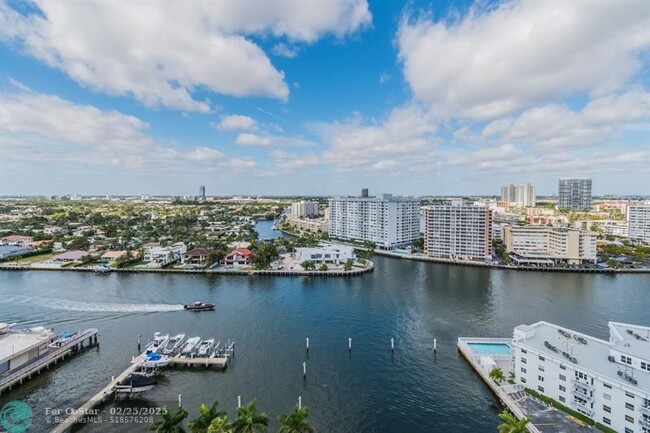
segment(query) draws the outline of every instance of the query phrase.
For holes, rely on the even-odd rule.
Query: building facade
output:
[[[597,233],[576,229],[541,226],[505,226],[504,231],[504,240],[506,251],[517,264],[528,265],[533,264],[537,265],[541,264],[554,265],[559,263],[580,264],[587,262],[595,262],[597,258],[597,250],[596,245]]]
[[[511,184],[509,185],[505,185],[501,187],[501,201],[510,203],[510,204],[523,207],[534,207],[536,203],[535,187],[531,184],[523,184],[515,185]]]
[[[431,257],[481,261],[489,260],[491,253],[491,239],[492,213],[484,203],[475,203],[458,200],[452,200],[434,204],[425,208],[424,253]]]
[[[516,382],[526,387],[553,399],[618,432],[625,433],[650,433],[650,327],[639,326],[613,322],[609,322],[609,342],[545,322],[539,322],[532,325],[519,325],[514,329],[513,348]]]
[[[407,246],[419,238],[419,200],[411,198],[396,198],[389,194],[385,194],[379,197],[341,197],[329,199],[330,218],[329,223],[329,236],[345,240],[368,241],[375,243],[378,249],[390,250],[400,247]]]
[[[326,264],[340,265],[345,263],[349,260],[355,260],[354,247],[345,245],[324,245],[314,248],[296,248],[295,255],[299,262],[310,261],[317,265],[325,263]]]
[[[592,178],[559,178],[559,199],[558,206],[562,209],[569,209],[578,210],[589,209],[591,205],[592,195]]]
[[[644,203],[634,204],[630,206],[629,205],[628,216],[629,238],[639,240],[647,244],[650,244],[650,202]]]
[[[160,266],[163,266],[180,259],[182,255],[187,252],[187,248],[185,244],[181,242],[179,242],[170,246],[164,247],[157,243],[150,243],[143,246],[144,255],[143,260]]]
[[[318,202],[300,201],[301,202],[292,203],[291,208],[291,215],[297,217],[311,217],[318,216],[320,212],[320,207]]]
[[[292,216],[294,215],[289,215],[285,220],[286,224],[290,225],[294,228],[299,231],[303,231],[318,232],[328,233],[329,229],[329,223],[327,219],[323,218],[314,219],[298,218]]]

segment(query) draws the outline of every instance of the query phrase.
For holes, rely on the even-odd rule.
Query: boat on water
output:
[[[67,332],[61,332],[48,346],[48,347],[53,348],[57,348],[61,347],[77,335],[76,331],[75,333]]]
[[[159,354],[155,352],[151,352],[146,354],[144,359],[140,365],[141,367],[150,368],[156,368],[165,367],[169,365],[171,361],[169,357]]]
[[[96,274],[105,274],[110,273],[111,269],[106,265],[99,265],[93,268],[93,272]]]
[[[184,309],[192,311],[207,311],[214,310],[215,306],[214,304],[196,301],[193,303],[184,305]]]
[[[166,343],[169,339],[169,334],[164,335],[160,332],[156,332],[152,341],[148,345],[146,349],[146,353],[157,353],[160,349],[164,347]]]
[[[215,339],[206,339],[208,340],[203,340],[198,346],[197,352],[197,356],[201,357],[205,357],[209,356],[213,348],[215,343]]]
[[[172,355],[178,351],[182,346],[182,345],[185,340],[185,334],[181,333],[168,339],[162,350],[162,354],[167,355]]]
[[[197,346],[201,344],[201,338],[197,336],[198,337],[193,337],[188,339],[183,347],[180,354],[188,356],[192,354],[195,350]]]
[[[126,379],[121,382],[114,388],[117,393],[127,393],[131,394],[135,393],[139,393],[150,390],[157,384],[157,379],[152,376],[137,374],[130,374]]]

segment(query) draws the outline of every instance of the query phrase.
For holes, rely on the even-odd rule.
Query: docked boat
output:
[[[201,344],[201,338],[197,336],[198,337],[193,337],[188,339],[183,347],[181,351],[181,354],[187,356],[191,355],[195,350],[197,346]]]
[[[163,335],[162,333],[156,332],[152,341],[148,345],[146,349],[146,353],[156,353],[164,347],[169,338],[168,334]]]
[[[181,333],[174,336],[168,339],[162,350],[162,354],[167,355],[172,355],[178,351],[182,346],[182,345],[185,340],[185,334]]]
[[[168,366],[172,360],[169,357],[153,352],[146,354],[144,359],[140,365],[146,368],[159,368]]]
[[[215,305],[210,303],[205,303],[197,301],[193,303],[184,305],[184,309],[192,311],[207,311],[214,310]]]
[[[65,332],[61,332],[48,346],[48,347],[53,348],[60,348],[77,335],[77,333]]]
[[[203,340],[199,345],[197,351],[197,356],[202,357],[207,357],[211,353],[212,349],[214,346],[215,340],[213,339],[206,339],[208,340]]]
[[[114,388],[117,393],[139,393],[150,390],[157,384],[157,380],[155,377],[151,376],[136,374],[131,374],[126,379],[121,382]]]

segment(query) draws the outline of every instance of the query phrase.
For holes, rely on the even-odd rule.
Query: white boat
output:
[[[201,344],[201,338],[197,336],[198,337],[193,337],[188,339],[182,349],[181,352],[182,355],[188,356],[192,354],[197,346]]]
[[[166,343],[169,339],[169,334],[164,335],[160,332],[156,332],[152,341],[147,345],[146,350],[147,353],[157,353],[160,349],[164,347]]]
[[[153,388],[157,383],[157,379],[153,377],[141,375],[131,375],[117,385],[116,384],[115,391],[118,393],[124,393],[133,394],[142,392],[147,391]]]
[[[214,346],[215,340],[213,339],[206,339],[208,340],[204,340],[199,344],[197,352],[197,356],[202,357],[207,357],[211,353],[212,349]]]
[[[66,344],[66,343],[77,335],[77,333],[63,332],[57,336],[48,346],[48,347],[53,348],[57,348],[61,347]]]
[[[162,350],[162,354],[167,355],[172,355],[178,351],[182,346],[182,345],[185,340],[185,334],[181,333],[174,336],[168,339]]]
[[[140,365],[146,368],[156,368],[165,367],[169,365],[172,360],[166,356],[153,352],[151,353],[146,353],[144,361]]]

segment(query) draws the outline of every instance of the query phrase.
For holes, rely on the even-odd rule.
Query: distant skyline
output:
[[[501,184],[533,183],[539,196],[557,195],[559,177],[587,176],[593,178],[593,195],[650,195],[650,2],[636,1],[487,1],[381,1],[155,2],[78,1],[56,2],[0,0],[0,195],[197,195],[199,186],[205,184],[207,195],[340,195],[360,193],[361,188],[401,195],[499,195]]]

